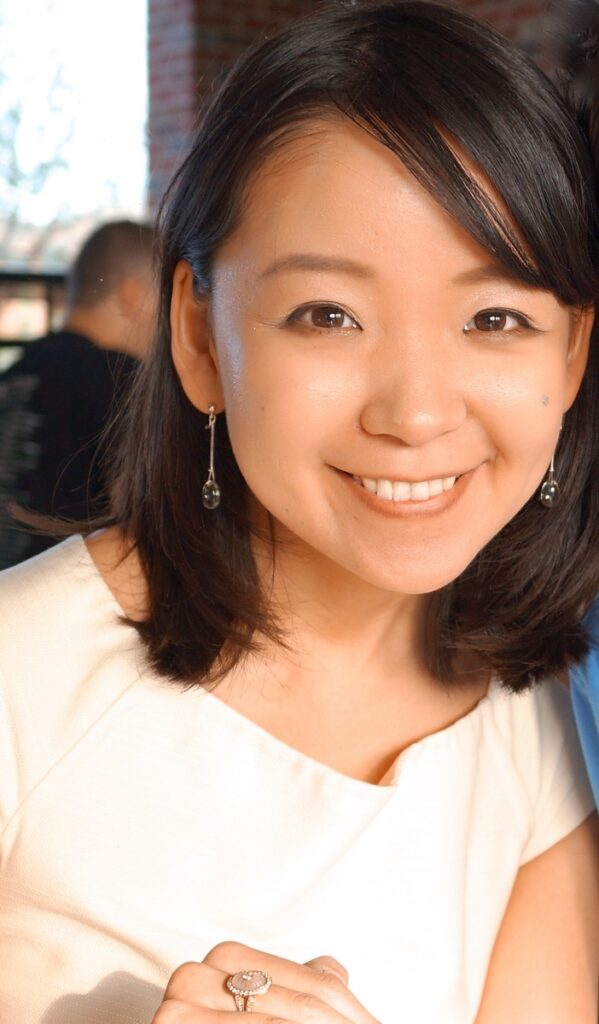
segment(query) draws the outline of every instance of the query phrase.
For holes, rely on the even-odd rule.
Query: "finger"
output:
[[[302,986],[296,983],[302,978],[307,981],[322,972],[324,968],[328,968],[346,984],[348,975],[344,967],[332,957],[322,956],[315,959],[316,968],[311,960],[303,964],[257,950],[237,942],[227,941],[217,945],[205,956],[205,962],[229,974],[246,969],[263,969],[281,985],[301,990]]]
[[[209,977],[204,973],[188,971],[180,975],[177,984],[176,995],[172,995],[175,989],[171,988],[171,995],[167,1001],[173,1008],[173,1022],[184,1024],[204,1024],[215,1016],[215,1020],[221,1020],[221,1014],[237,1011],[233,994],[224,986],[226,976],[219,971],[220,977],[210,989],[205,985]],[[358,1024],[356,1018],[346,1016],[315,995],[271,985],[267,993],[255,996],[250,1008],[254,1015],[253,1020],[257,1019],[256,1014],[262,1014],[269,1019],[288,1020],[297,1024]],[[202,988],[196,984],[201,976]]]
[[[205,963],[188,962],[180,966],[173,974],[166,989],[165,1000],[178,1005],[180,1014],[185,1021],[185,1008],[221,1011],[231,1011],[235,1002],[234,996],[226,985],[228,974]],[[354,1018],[339,1012],[317,995],[289,989],[272,983],[267,992],[254,998],[254,1005],[260,1012],[292,1020],[296,1024],[312,1024],[317,1021],[321,1024],[354,1024]],[[335,972],[329,972],[337,987],[343,984]]]
[[[350,991],[343,980],[333,971],[316,970],[309,966],[259,951],[235,942],[224,942],[215,947],[205,958],[205,962],[229,975],[245,970],[261,970],[266,972],[278,986],[297,992],[315,996],[354,1024],[376,1024],[375,1020]],[[328,961],[337,962],[330,958],[324,958]]]
[[[329,971],[337,975],[343,983],[347,986],[349,982],[349,976],[345,967],[332,957],[325,956],[321,956],[306,962],[305,966],[310,967],[314,970],[324,972]]]
[[[187,1004],[177,1000],[165,1000],[152,1020],[152,1024],[230,1024],[231,1019],[229,1015],[217,1010],[201,1008]],[[253,1012],[253,1024],[298,1024],[294,1021],[283,1017],[277,1017],[259,1012]]]
[[[172,974],[165,991],[164,1001],[172,1000],[187,1004],[221,1010],[225,1008],[223,997],[225,987],[226,975],[221,971],[211,966],[205,962],[187,962],[179,966]]]
[[[351,1016],[333,1007],[331,1002],[309,992],[287,989],[273,984],[267,993],[257,999],[256,1003],[261,1011],[287,1019],[293,1020],[295,1024],[357,1024],[361,1024],[360,1019],[352,1014]],[[341,984],[336,976],[330,971],[330,977],[335,979],[337,985]],[[329,995],[328,991],[324,994]]]

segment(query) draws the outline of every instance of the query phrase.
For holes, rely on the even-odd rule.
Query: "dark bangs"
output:
[[[554,292],[567,306],[592,302],[595,294],[595,261],[593,165],[572,113],[549,80],[528,58],[495,32],[452,7],[420,0],[388,3],[367,3],[322,13],[254,49],[239,62],[205,114],[193,151],[177,177],[193,179],[196,188],[210,190],[212,202],[201,204],[210,224],[189,225],[188,237],[204,281],[208,284],[210,259],[220,241],[233,230],[241,211],[242,187],[266,156],[309,120],[339,111],[392,150],[445,210],[520,281]],[[510,212],[505,218],[459,160],[460,149],[478,166]],[[225,139],[237,138],[238,151],[224,170],[219,160]],[[168,198],[163,214],[170,225]]]
[[[154,353],[140,378],[119,459],[113,521],[121,523],[136,543],[150,583],[151,616],[140,628],[155,668],[188,683],[224,674],[261,634],[279,635],[258,584],[246,514],[245,485],[234,459],[222,416],[219,422],[218,458],[224,500],[217,513],[204,511],[199,496],[208,456],[205,420],[184,397],[170,357],[169,314],[172,276],[178,259],[186,259],[192,266],[198,292],[209,292],[217,248],[238,224],[250,178],[268,155],[308,129],[315,118],[344,115],[375,137],[397,155],[442,207],[518,280],[552,292],[566,305],[579,308],[596,300],[597,224],[594,171],[588,145],[572,112],[540,70],[501,36],[454,8],[418,0],[330,7],[256,47],[238,62],[205,111],[190,153],[174,180],[161,210],[162,282],[160,324]],[[550,512],[533,499],[477,557],[459,579],[435,596],[430,619],[430,664],[441,680],[452,681],[458,652],[473,652],[515,690],[581,656],[586,646],[579,621],[599,582],[599,502],[597,454],[599,445],[597,345],[593,344],[589,369],[573,410],[566,416],[558,453],[559,505]],[[472,164],[481,187],[465,165]]]

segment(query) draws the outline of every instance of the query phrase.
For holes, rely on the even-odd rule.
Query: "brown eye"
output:
[[[532,326],[528,320],[521,314],[502,309],[490,309],[478,312],[464,328],[466,332],[476,331],[482,333],[508,333],[515,330]]]
[[[343,327],[346,314],[342,310],[334,306],[321,306],[312,308],[311,315],[311,320],[314,326],[321,328],[338,327]]]
[[[490,330],[492,331],[505,329],[507,321],[507,313],[491,311],[487,313],[479,313],[474,319],[476,329],[481,331]]]
[[[322,330],[343,329],[357,329],[359,324],[342,308],[332,304],[320,304],[301,307],[288,318],[289,323],[299,323]]]

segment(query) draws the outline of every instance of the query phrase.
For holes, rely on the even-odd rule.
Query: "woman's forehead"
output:
[[[465,230],[418,181],[397,155],[366,131],[345,117],[307,122],[304,131],[297,131],[266,158],[248,183],[237,227],[223,244],[216,260],[216,266],[244,257],[260,262],[295,253],[328,253],[343,257],[360,254],[376,263],[392,251],[399,260],[407,256],[406,247],[412,252],[415,244],[424,251],[431,243],[479,260],[485,253]],[[460,160],[496,206],[500,202],[473,166],[459,155]]]

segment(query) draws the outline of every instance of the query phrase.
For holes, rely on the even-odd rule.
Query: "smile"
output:
[[[387,479],[378,479],[364,478],[354,475],[352,479],[370,493],[384,500],[396,502],[425,502],[446,492],[451,490],[459,477],[451,476],[416,482],[394,481]]]

